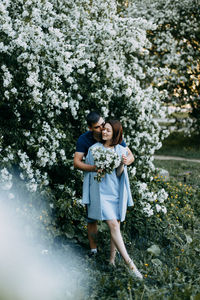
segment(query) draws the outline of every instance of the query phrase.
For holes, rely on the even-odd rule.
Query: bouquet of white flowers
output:
[[[116,168],[120,165],[121,161],[121,159],[119,155],[114,151],[111,149],[107,149],[100,147],[96,147],[92,148],[92,153],[94,160],[96,166],[98,170],[101,170],[101,172],[97,172],[97,175],[94,177],[99,183],[103,177],[104,177],[106,173],[111,174],[115,168]]]

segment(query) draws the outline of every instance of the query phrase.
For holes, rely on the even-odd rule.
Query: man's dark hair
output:
[[[99,120],[101,116],[100,115],[98,112],[92,111],[94,112],[91,112],[87,115],[86,120],[89,127],[93,126],[91,125],[97,123]]]

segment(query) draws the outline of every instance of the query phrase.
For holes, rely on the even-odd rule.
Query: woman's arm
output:
[[[123,161],[122,161],[119,166],[116,170],[117,177],[118,176],[122,176],[121,175],[124,170],[124,165]]]
[[[134,161],[134,157],[131,151],[127,146],[126,149],[128,153],[127,158],[126,156],[126,160],[124,155],[124,160],[125,158],[124,163],[126,165],[129,165],[133,163]]]
[[[122,154],[122,158],[121,162],[119,166],[116,170],[117,177],[118,176],[120,176],[124,170],[124,165],[128,165],[132,163],[134,160],[133,154],[132,153],[129,148],[126,148],[127,151],[125,156],[125,154]],[[124,148],[123,151],[124,153]]]

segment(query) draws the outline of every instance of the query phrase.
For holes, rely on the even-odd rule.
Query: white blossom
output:
[[[5,168],[4,168],[0,170],[0,185],[2,190],[10,190],[12,186],[12,174],[10,174],[8,170]]]
[[[130,168],[130,175],[136,181],[135,189],[144,205],[143,210],[149,217],[155,213],[155,200],[164,205],[166,197],[164,192],[153,193],[147,184],[152,178],[152,173],[155,169],[152,158],[156,150],[161,147],[160,137],[166,136],[154,118],[165,113],[161,108],[161,92],[154,86],[144,80],[154,75],[155,82],[162,84],[161,73],[168,77],[169,72],[167,68],[160,69],[152,64],[148,51],[152,48],[147,36],[147,30],[155,30],[156,26],[152,21],[142,14],[138,15],[139,9],[130,2],[123,14],[119,14],[117,2],[113,0],[82,1],[82,2],[60,0],[58,5],[50,1],[24,1],[22,10],[14,9],[17,1],[3,1],[0,5],[0,33],[6,38],[0,42],[0,53],[7,56],[10,63],[13,59],[16,68],[11,67],[9,63],[5,61],[1,66],[0,79],[2,83],[2,101],[6,102],[13,110],[18,136],[16,144],[11,144],[5,155],[1,155],[2,163],[9,166],[13,162],[19,166],[21,179],[26,181],[28,189],[34,192],[39,187],[46,186],[50,183],[49,171],[52,167],[62,163],[66,164],[75,148],[75,141],[71,138],[78,126],[86,126],[85,117],[92,107],[98,107],[104,117],[120,118],[124,131],[124,139],[133,152],[135,157],[134,167]],[[173,58],[166,57],[167,64],[171,58],[176,63],[182,62],[180,56],[176,52],[176,45],[171,43],[170,35],[162,35],[159,40],[166,40],[165,44],[159,46],[163,52],[166,46],[173,54]],[[74,167],[69,165],[70,173]],[[164,214],[166,209],[162,208]]]

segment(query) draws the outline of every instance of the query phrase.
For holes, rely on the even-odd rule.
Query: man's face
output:
[[[99,120],[97,123],[92,124],[91,128],[90,126],[89,128],[95,135],[99,135],[100,136],[105,123],[105,122],[101,116]]]

